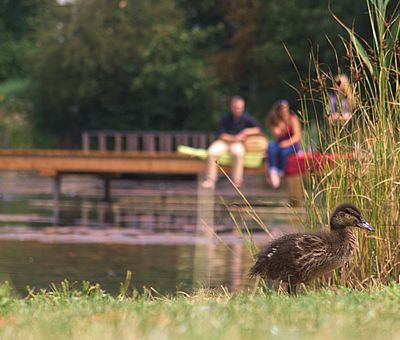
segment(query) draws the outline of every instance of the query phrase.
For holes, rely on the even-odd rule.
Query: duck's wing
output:
[[[293,261],[298,269],[298,271],[302,276],[306,277],[311,274],[311,272],[323,271],[329,267],[329,263],[332,262],[332,253],[330,245],[324,237],[320,235],[316,234],[305,234],[300,237],[296,239],[294,243],[293,256]]]
[[[295,282],[300,282],[307,281],[307,278],[315,274],[320,267],[326,268],[326,258],[331,258],[331,248],[324,235],[314,234],[308,234],[299,233],[295,234],[289,234],[271,242],[267,247],[258,254],[256,262],[250,270],[250,276],[260,275],[265,278],[273,279],[286,280],[289,278]]]
[[[290,274],[294,273],[297,267],[297,259],[300,255],[299,251],[303,246],[297,246],[296,243],[298,239],[303,237],[304,233],[298,233],[294,234],[287,234],[273,241],[257,254],[256,261],[250,270],[249,274],[252,276],[260,275],[262,277],[272,279],[285,279]]]

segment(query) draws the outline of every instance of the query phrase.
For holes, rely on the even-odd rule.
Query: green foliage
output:
[[[25,77],[30,75],[32,71],[31,66],[31,59],[36,50],[36,45],[34,33],[40,25],[39,15],[51,4],[52,0],[4,0],[0,2],[0,82],[7,79],[12,78]]]
[[[6,81],[1,83],[0,84],[0,91],[1,101],[3,102],[5,98],[5,97],[9,96],[11,97],[26,98],[26,92],[30,85],[30,83],[28,79],[10,79]]]
[[[56,2],[50,0],[2,0],[0,3],[0,24],[1,30],[9,33],[13,38],[20,39],[32,32],[35,31],[35,26],[39,24],[38,17],[39,13],[46,9],[46,7]]]
[[[5,0],[0,2],[0,146],[8,148],[23,148],[32,147],[33,139],[31,125],[27,117],[27,113],[31,108],[31,101],[28,97],[27,90],[30,84],[29,79],[32,73],[32,61],[37,49],[35,33],[42,23],[41,19],[42,15],[54,2],[53,0]]]
[[[59,13],[53,30],[44,32],[41,37],[41,43],[44,48],[37,57],[37,67],[34,78],[36,104],[35,125],[43,131],[55,134],[62,138],[77,138],[82,129],[96,128],[123,129],[157,129],[200,128],[208,121],[203,117],[212,115],[215,109],[216,86],[211,71],[202,57],[196,49],[197,41],[203,39],[203,33],[184,29],[181,24],[181,15],[172,0],[154,1],[132,1],[122,8],[115,2],[97,0],[92,2],[81,1]]]
[[[317,2],[310,0],[279,1],[243,0],[222,1],[208,0],[193,1],[173,0],[148,1],[144,0],[77,0],[72,4],[61,6],[54,0],[5,0],[0,2],[0,81],[18,78],[32,78],[31,97],[34,109],[29,111],[29,124],[34,125],[35,139],[40,146],[78,146],[82,129],[141,129],[145,130],[192,129],[215,129],[217,120],[224,109],[221,104],[231,94],[241,94],[247,99],[248,109],[262,121],[274,100],[287,97],[297,109],[297,94],[288,84],[303,90],[303,84],[297,80],[316,75],[310,66],[310,49],[327,72],[337,73],[338,69],[346,71],[346,50],[339,36],[347,31],[335,22],[332,12],[349,27],[353,27],[369,42],[375,34],[369,30],[368,9],[364,1],[351,2],[343,0]],[[395,5],[388,1],[388,10],[393,12]],[[290,57],[296,65],[298,75]]]
[[[29,60],[35,50],[35,46],[33,42],[27,39],[16,41],[11,37],[9,35],[0,33],[0,81],[16,77],[22,77],[30,74],[31,70]]]
[[[231,35],[227,40],[228,46],[217,53],[214,60],[222,78],[231,91],[243,93],[249,100],[252,107],[258,114],[260,118],[265,116],[274,101],[283,98],[289,98],[296,108],[300,105],[295,102],[299,97],[287,84],[299,87],[297,71],[302,79],[309,76],[309,63],[312,49],[318,55],[321,63],[337,72],[337,64],[334,51],[335,47],[340,59],[345,53],[339,35],[345,31],[334,20],[329,10],[329,1],[296,0],[288,1],[273,0],[269,1],[249,0],[245,1],[237,0],[231,2],[226,6],[224,19],[227,29],[231,31]],[[356,2],[334,1],[331,9],[336,15],[350,25],[354,23],[360,28],[361,33],[367,29],[368,17],[364,15],[366,7],[364,2]]]
[[[0,84],[0,147],[5,148],[28,148],[32,147],[33,141],[33,136],[31,126],[27,118],[26,113],[30,108],[30,103],[27,97],[27,89],[30,84],[28,80],[17,79],[13,79]]]
[[[204,60],[196,51],[196,44],[207,36],[205,31],[189,31],[171,26],[165,27],[157,33],[145,49],[142,56],[144,61],[141,72],[132,82],[132,89],[134,93],[138,94],[141,100],[137,104],[140,108],[139,112],[145,112],[142,118],[142,129],[174,129],[178,126],[182,129],[189,129],[196,130],[209,128],[219,118],[213,115],[218,101],[216,89],[217,82]]]

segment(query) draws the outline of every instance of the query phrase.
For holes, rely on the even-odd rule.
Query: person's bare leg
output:
[[[206,189],[210,189],[214,188],[217,180],[218,172],[217,157],[228,150],[228,145],[225,141],[217,140],[211,144],[208,150],[208,158],[207,163],[208,161],[207,173],[206,180],[202,182],[201,186]]]
[[[245,149],[243,143],[241,142],[234,142],[236,143],[231,143],[229,147],[229,150],[233,157],[234,161],[232,178],[235,185],[240,188],[242,184],[243,180],[244,160]]]

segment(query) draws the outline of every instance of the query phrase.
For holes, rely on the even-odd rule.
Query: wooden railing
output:
[[[195,131],[148,131],[144,132],[140,131],[102,131],[84,131],[82,134],[82,149],[85,151],[93,150],[106,151],[148,151],[152,152],[157,151],[163,151],[167,152],[176,151],[178,145],[185,145],[197,148],[207,148],[217,138],[215,133]]]

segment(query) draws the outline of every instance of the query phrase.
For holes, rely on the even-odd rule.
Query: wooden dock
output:
[[[127,152],[64,150],[0,150],[0,170],[10,171],[34,171],[44,176],[48,176],[54,178],[53,194],[53,198],[58,201],[61,194],[61,184],[62,176],[69,174],[91,174],[101,176],[104,180],[104,200],[110,200],[110,180],[122,174],[188,174],[197,175],[205,172],[205,162],[172,152]]]
[[[219,182],[215,191],[202,189],[200,185],[207,171],[207,162],[187,155],[179,154],[177,150],[178,145],[185,145],[197,148],[207,148],[215,138],[215,134],[204,132],[179,132],[173,131],[167,132],[111,131],[82,132],[82,150],[0,150],[0,171],[27,171],[34,172],[52,179],[53,205],[53,220],[56,225],[59,220],[63,177],[69,175],[92,175],[103,180],[103,200],[111,202],[111,185],[113,179],[122,179],[123,175],[131,174],[152,175],[190,175],[197,179],[197,189],[191,191],[197,209],[196,222],[190,222],[203,230],[202,226],[206,225],[214,227],[220,218],[215,197],[233,198],[239,196],[237,192],[227,180]],[[301,204],[303,197],[302,174],[298,172],[298,160],[294,159],[292,163],[293,172],[287,174],[285,186],[287,190],[287,195],[283,192],[272,191],[274,199],[289,201],[292,206]],[[243,192],[249,199],[260,199],[268,196],[268,187],[264,179],[265,169],[263,165],[259,168],[245,168],[245,185]],[[156,192],[160,195],[175,189],[163,187]],[[134,192],[133,197],[140,192],[140,184]],[[113,193],[117,195],[116,188],[118,184],[114,182]],[[230,174],[230,167],[224,167],[225,171]],[[117,221],[123,218],[118,215]],[[181,204],[177,209],[182,209]]]
[[[0,171],[31,171],[43,176],[51,177],[53,181],[52,189],[53,193],[53,220],[57,225],[60,215],[59,204],[62,191],[62,178],[66,175],[93,175],[103,180],[103,199],[107,202],[111,201],[111,181],[125,174],[143,174],[150,175],[154,174],[177,175],[190,175],[195,176],[198,184],[203,180],[207,167],[207,162],[199,159],[173,152],[119,151],[77,150],[0,150]],[[197,221],[196,225],[201,226],[205,225],[214,226],[215,220],[215,194],[221,194],[219,187],[217,191],[203,189],[197,184],[196,202],[197,206]],[[288,193],[287,197],[292,206],[300,205],[303,200],[301,175],[286,177]],[[258,175],[258,179],[252,176],[248,176],[248,181],[260,183],[260,179],[265,183],[260,176],[265,174],[264,166],[256,169],[245,169],[246,175]],[[231,169],[225,168],[229,175]],[[267,184],[265,187],[265,195],[267,192]],[[230,185],[225,180],[225,186]],[[247,192],[247,186],[243,192]],[[162,190],[158,193],[162,195]]]
[[[62,176],[72,174],[89,174],[98,176],[104,180],[104,199],[109,202],[111,188],[110,181],[124,174],[155,174],[178,175],[190,175],[197,176],[198,182],[202,180],[207,169],[207,163],[202,160],[177,153],[177,145],[184,145],[196,148],[207,148],[216,138],[215,133],[200,131],[126,131],[100,130],[82,132],[81,144],[82,150],[0,150],[0,170],[25,171],[34,171],[44,176],[48,176],[54,179],[53,191],[55,201],[59,200],[61,193],[61,184]],[[290,165],[286,177],[289,201],[298,205],[303,199],[302,175],[308,162],[300,161],[295,158],[289,161]],[[245,175],[265,175],[264,166],[256,169],[245,169]],[[205,195],[210,196],[210,192],[199,191],[199,195]],[[230,169],[225,167],[226,172],[230,174]]]
[[[111,174],[131,173],[150,174],[191,174],[195,175],[206,171],[206,162],[173,152],[125,152],[103,151],[43,150],[0,150],[0,170],[27,171],[36,171],[40,174],[46,176],[56,176],[60,174]]]
[[[197,176],[198,180],[202,180],[207,168],[206,161],[184,155],[175,152],[117,151],[79,150],[0,150],[0,171],[34,171],[43,176],[52,177],[54,181],[53,190],[53,197],[57,202],[60,198],[62,176],[72,174],[89,174],[101,177],[104,181],[104,197],[105,201],[110,201],[110,180],[124,174],[155,174],[178,175],[192,175]],[[301,175],[288,177],[288,197],[293,202],[298,202],[302,200],[302,192]],[[245,168],[245,174],[252,175],[261,175],[265,174],[264,166],[256,169]],[[229,168],[224,169],[229,173]]]
[[[0,171],[34,171],[44,176],[54,177],[55,181],[55,198],[58,199],[60,194],[60,184],[61,176],[69,174],[90,174],[97,175],[105,179],[105,198],[109,198],[109,180],[123,174],[158,174],[181,175],[189,175],[202,176],[206,171],[207,165],[205,161],[194,158],[174,152],[132,152],[126,151],[122,152],[108,151],[54,150],[0,150]],[[245,173],[250,174],[263,174],[264,170],[262,167],[257,169],[245,169]]]

